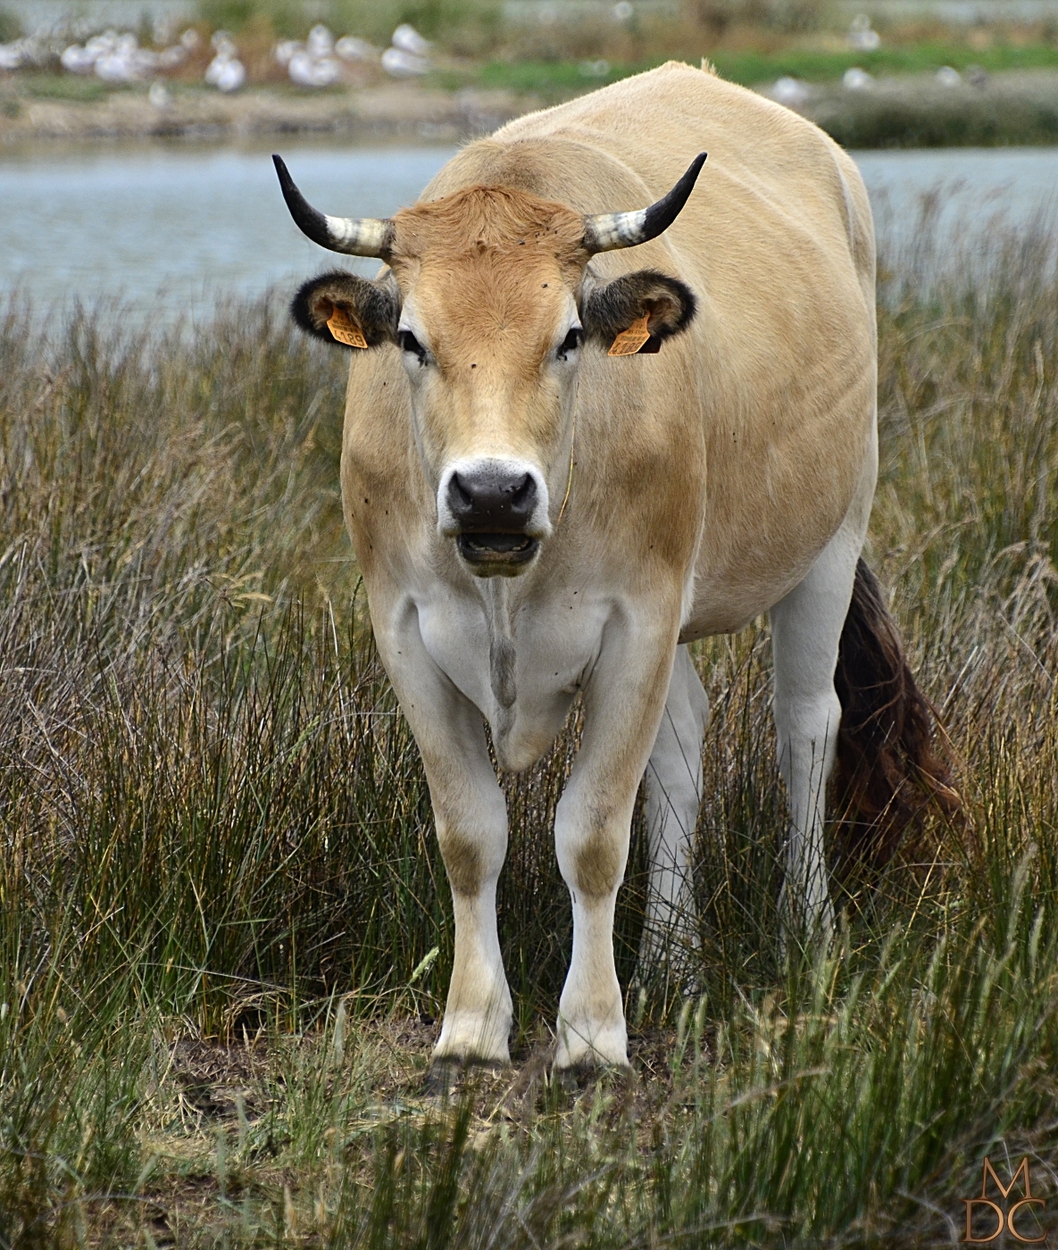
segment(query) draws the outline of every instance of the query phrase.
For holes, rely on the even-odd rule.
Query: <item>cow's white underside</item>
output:
[[[635,686],[637,665],[650,664],[652,634],[663,634],[663,623],[600,583],[580,578],[576,586],[553,583],[520,604],[518,584],[503,580],[453,583],[427,579],[394,600],[388,628],[376,608],[375,634],[421,744],[439,735],[438,749],[459,760],[463,779],[444,778],[445,791],[458,793],[460,838],[471,829],[483,872],[463,890],[457,870],[452,876],[456,929],[456,967],[435,1058],[507,1062],[512,1005],[500,954],[495,905],[497,879],[507,848],[505,803],[487,753],[481,717],[489,721],[496,756],[505,769],[527,768],[551,746],[579,691],[595,694],[588,734],[556,813],[556,857],[573,897],[574,943],[557,1026],[556,1065],[627,1064],[627,1034],[612,945],[614,909],[627,849],[627,831],[619,847],[621,870],[604,892],[577,890],[577,862],[599,798],[594,776],[596,759],[643,711],[626,692]],[[775,667],[774,708],[781,770],[791,806],[783,906],[792,923],[828,932],[832,922],[823,851],[823,788],[832,763],[840,708],[833,687],[834,656],[847,610],[873,492],[874,455],[870,456],[850,515],[799,585],[770,607]],[[682,984],[698,939],[689,863],[702,793],[702,741],[709,720],[708,700],[685,645],[675,648],[665,701],[645,768],[650,874],[648,906],[639,960],[641,977],[666,973]],[[494,675],[485,660],[497,633],[505,633],[513,647],[515,699],[508,708],[496,697]],[[633,785],[614,824],[627,830]],[[439,835],[445,848],[445,822],[439,812]]]

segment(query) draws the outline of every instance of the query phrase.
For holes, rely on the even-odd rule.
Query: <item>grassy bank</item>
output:
[[[518,1016],[512,1072],[480,1075],[447,1107],[422,1097],[422,1080],[451,963],[449,908],[418,757],[377,663],[341,528],[337,486],[342,362],[291,335],[279,299],[225,310],[195,336],[132,330],[106,310],[40,322],[15,302],[0,322],[0,1246],[876,1246],[948,1244],[962,1234],[962,1199],[979,1191],[981,1159],[1031,1156],[1053,1227],[1058,1159],[1058,729],[1055,724],[1058,285],[1051,232],[963,240],[954,256],[931,250],[928,221],[912,247],[884,258],[881,303],[882,472],[870,543],[924,685],[945,715],[969,824],[910,849],[873,896],[854,899],[833,953],[783,967],[776,921],[781,803],[768,720],[767,625],[702,645],[696,656],[714,701],[695,882],[702,908],[702,998],[681,1006],[655,992],[628,1002],[637,1078],[563,1085],[547,1078],[548,1033],[570,944],[569,913],[547,832],[571,737],[528,777],[507,779],[514,836],[501,887],[501,933]],[[638,839],[616,926],[620,973],[627,980],[641,916],[644,865]]]
[[[752,88],[785,75],[820,83],[837,82],[850,67],[860,67],[877,76],[932,74],[945,65],[961,71],[972,67],[988,73],[1043,69],[1058,70],[1058,47],[1043,43],[1020,46],[1002,44],[976,50],[964,42],[934,41],[882,47],[874,51],[806,46],[793,41],[777,49],[714,47],[711,40],[701,39],[696,52],[684,59],[707,56],[724,78]],[[537,92],[547,96],[575,92],[598,82],[610,82],[662,63],[663,57],[641,63],[559,60],[488,61],[473,69],[440,75],[440,81],[454,86],[470,83],[485,87]]]

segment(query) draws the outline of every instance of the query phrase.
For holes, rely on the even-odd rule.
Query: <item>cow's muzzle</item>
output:
[[[443,492],[443,529],[455,537],[460,556],[479,573],[515,574],[533,559],[539,548],[539,538],[536,532],[541,502],[536,475],[520,467],[493,461],[460,467],[451,472]]]

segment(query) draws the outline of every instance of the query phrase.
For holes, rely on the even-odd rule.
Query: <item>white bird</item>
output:
[[[66,71],[78,74],[89,74],[93,71],[97,58],[96,53],[80,45],[71,45],[64,49],[60,56],[60,63]]]
[[[246,83],[246,71],[241,61],[230,55],[222,55],[219,51],[207,68],[205,76],[205,81],[219,90],[226,93],[238,90]]]
[[[773,100],[788,107],[796,107],[806,102],[810,93],[802,81],[790,76],[783,76],[776,81],[768,93]]]
[[[318,88],[332,85],[340,79],[341,67],[333,57],[315,57],[306,49],[299,49],[289,58],[288,73],[291,81],[300,86]]]
[[[859,67],[852,67],[847,70],[843,76],[842,82],[844,87],[849,90],[868,90],[873,84],[874,80],[871,74]]]
[[[413,27],[407,23],[402,23],[394,31],[391,37],[391,45],[398,50],[422,58],[427,57],[432,45]]]
[[[344,36],[336,42],[335,51],[338,56],[347,61],[374,61],[379,59],[379,50],[367,41],[353,36]]]
[[[97,76],[109,82],[124,83],[137,81],[147,76],[157,68],[158,55],[149,49],[139,48],[135,34],[125,33],[112,42],[96,59],[94,68]]]
[[[406,78],[424,75],[429,72],[430,64],[425,58],[417,56],[396,47],[390,47],[383,52],[381,59],[382,68],[390,75],[399,78]]]
[[[328,57],[334,50],[334,37],[331,31],[323,24],[316,24],[309,32],[307,43],[308,51],[316,58]]]

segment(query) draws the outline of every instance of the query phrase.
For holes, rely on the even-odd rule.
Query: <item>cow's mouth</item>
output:
[[[502,572],[516,570],[531,560],[539,547],[538,540],[523,533],[474,533],[460,533],[457,540],[458,547],[461,557],[482,572],[491,571]]]

